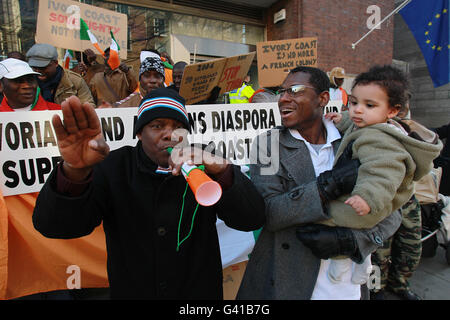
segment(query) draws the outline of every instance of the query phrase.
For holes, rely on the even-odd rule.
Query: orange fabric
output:
[[[101,49],[98,43],[99,42],[95,42],[94,44],[93,42],[93,45],[102,56],[105,56],[105,52]]]
[[[255,91],[252,96],[248,99],[251,104],[252,102],[253,97],[258,93],[263,92],[264,92],[264,89],[259,89]]]
[[[5,200],[0,189],[0,300],[6,296],[7,282],[7,274],[8,270],[7,266],[8,260],[8,231],[7,210]]]
[[[114,70],[120,66],[120,60],[118,52],[112,49],[110,49],[110,54],[109,58],[107,62],[111,69],[112,70]]]
[[[347,106],[348,102],[348,95],[344,89],[340,87],[338,88],[341,90],[342,96],[342,101],[344,106]]]
[[[33,228],[32,215],[38,193],[33,193],[4,197],[0,193],[0,299],[9,299],[31,294],[42,292],[67,289],[67,279],[72,276],[73,272],[67,273],[67,268],[73,264],[80,268],[81,288],[100,287],[108,287],[106,267],[106,251],[105,238],[102,226],[97,227],[92,234],[81,238],[68,240],[46,238]]]
[[[173,70],[172,70],[168,68],[163,69],[165,70],[165,80],[164,82],[166,86],[170,86],[172,84],[173,80],[173,74],[172,76]]]

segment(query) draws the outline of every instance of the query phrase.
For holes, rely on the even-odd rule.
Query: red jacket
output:
[[[53,110],[61,110],[61,106],[60,105],[55,103],[49,102],[43,99],[41,95],[39,95],[37,103],[31,111]],[[13,112],[14,110],[15,109],[11,108],[7,101],[7,97],[4,97],[0,105],[0,112]]]

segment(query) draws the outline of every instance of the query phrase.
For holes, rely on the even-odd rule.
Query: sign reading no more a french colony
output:
[[[318,62],[317,45],[317,38],[313,37],[309,38],[304,38],[262,42],[257,43],[258,76],[258,80],[261,87],[275,87],[281,85],[284,80],[291,69],[302,66],[317,67]]]
[[[110,47],[111,43],[111,38],[110,31],[112,32],[120,48],[118,56],[122,59],[126,59],[127,55],[127,15],[113,11],[82,3],[68,0],[40,0],[36,29],[36,35],[35,39],[36,43],[45,43],[50,44],[56,47],[78,51],[83,51],[87,49],[91,49],[98,54],[89,40],[80,40],[80,17],[85,22],[98,41],[99,47],[103,50]]]

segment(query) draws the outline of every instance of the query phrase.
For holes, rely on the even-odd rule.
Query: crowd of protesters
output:
[[[85,51],[81,62],[72,70],[60,67],[56,48],[47,44],[35,44],[26,54],[12,53],[0,63],[1,112],[63,110],[63,118],[55,115],[52,119],[62,160],[50,175],[38,196],[33,216],[34,227],[45,237],[62,239],[77,238],[88,234],[102,223],[105,231],[108,259],[107,271],[112,298],[181,299],[222,299],[222,267],[215,223],[217,216],[233,229],[247,231],[262,229],[249,260],[237,299],[360,299],[369,297],[365,285],[370,275],[370,256],[394,236],[415,202],[413,184],[430,171],[442,148],[441,138],[448,138],[448,125],[436,130],[437,134],[413,121],[398,116],[408,108],[409,90],[407,77],[392,66],[377,66],[357,77],[349,94],[341,88],[345,74],[343,68],[335,68],[330,76],[318,68],[302,67],[292,69],[279,88],[270,88],[271,101],[278,101],[282,124],[259,136],[252,148],[252,154],[260,154],[260,148],[274,145],[263,140],[276,139],[279,153],[267,152],[270,158],[250,165],[250,179],[234,164],[184,140],[181,148],[168,152],[181,141],[173,141],[172,134],[182,128],[188,133],[190,126],[184,99],[179,93],[186,62],[173,63],[168,55],[152,50],[141,51],[138,72],[123,62],[115,69],[110,68],[108,49],[101,59],[91,50]],[[138,138],[138,145],[111,151],[103,136],[95,108],[118,108],[137,107],[137,117],[134,132]],[[219,183],[223,191],[222,199],[212,207],[199,207],[193,194],[187,188],[180,166],[198,159],[211,178]],[[324,116],[324,108],[330,100],[330,92],[342,99],[345,112]],[[406,299],[418,299],[406,284],[397,292]],[[276,172],[263,174],[268,164],[277,161],[281,164]],[[221,88],[215,88],[205,103],[214,103]],[[177,243],[177,234],[190,234],[183,243]],[[448,153],[439,157],[448,168]],[[448,185],[447,177],[443,176],[443,185]],[[137,276],[144,273],[150,276],[143,278]]]

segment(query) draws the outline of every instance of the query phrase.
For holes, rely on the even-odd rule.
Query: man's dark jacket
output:
[[[449,124],[433,129],[438,135],[441,140],[445,139],[445,143],[442,151],[440,156],[442,160],[440,166],[442,166],[442,175],[441,179],[439,192],[444,195],[450,196],[450,122]]]
[[[265,220],[264,213],[264,201],[248,178],[241,173],[238,167],[233,165],[233,184],[224,190],[221,200],[212,207],[199,206],[193,225],[192,235],[182,243],[177,253],[177,233],[182,204],[182,197],[186,187],[186,181],[183,176],[162,175],[155,173],[156,165],[144,154],[140,141],[136,147],[124,147],[110,153],[106,159],[94,167],[92,181],[81,196],[75,197],[60,194],[56,191],[57,171],[53,171],[41,191],[36,203],[33,218],[34,227],[46,237],[66,239],[80,237],[91,233],[102,221],[105,232],[108,257],[107,266],[112,298],[129,299],[222,299],[222,269],[220,251],[216,227],[216,213],[229,227],[244,231],[256,230],[262,226]],[[179,241],[188,235],[197,202],[189,188],[185,199]]]

